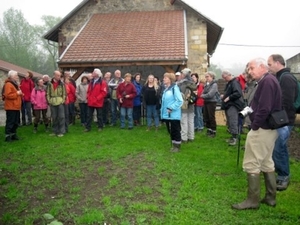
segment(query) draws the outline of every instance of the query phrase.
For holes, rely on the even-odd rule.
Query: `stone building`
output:
[[[122,74],[140,72],[144,78],[151,73],[160,77],[167,71],[175,72],[187,67],[200,74],[206,72],[209,65],[209,59],[215,51],[224,29],[182,0],[84,0],[54,27],[44,35],[45,39],[58,43],[59,53],[58,65],[63,70],[70,70],[75,71],[73,76],[76,80],[82,73],[92,71],[95,67],[100,68],[102,72],[108,71],[113,72],[117,69],[121,70]]]
[[[295,75],[298,80],[300,80],[300,53],[286,60],[286,66],[291,69],[291,72]]]

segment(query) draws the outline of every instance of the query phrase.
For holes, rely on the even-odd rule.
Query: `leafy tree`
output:
[[[209,66],[208,70],[214,72],[216,75],[216,79],[222,78],[221,77],[222,71],[222,67],[220,65],[210,64],[210,68]]]
[[[36,61],[35,62],[36,40],[36,36],[33,28],[26,20],[23,15],[21,11],[11,8],[5,12],[4,11],[3,21],[0,21],[0,39],[1,59],[26,68],[34,70]]]
[[[0,59],[31,70],[44,74],[51,74],[57,67],[58,52],[57,43],[53,42],[49,43],[43,37],[44,34],[60,21],[60,19],[52,16],[43,16],[42,20],[45,24],[40,26],[39,25],[31,26],[24,17],[21,11],[11,8],[3,13],[3,21],[0,20]]]
[[[56,42],[49,41],[43,38],[43,35],[48,31],[54,27],[61,19],[62,18],[50,16],[44,15],[46,16],[42,16],[42,20],[45,24],[40,26],[35,26],[35,30],[38,37],[38,45],[42,47],[42,51],[41,54],[43,54],[43,61],[40,65],[40,66],[39,70],[44,72],[43,73],[51,74],[57,67],[58,53],[58,47]]]

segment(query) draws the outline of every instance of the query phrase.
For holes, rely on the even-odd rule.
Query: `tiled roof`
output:
[[[110,62],[127,61],[131,62],[140,61],[159,61],[186,60],[185,49],[185,38],[184,15],[184,11],[180,10],[175,11],[127,12],[100,14],[93,15],[66,50],[61,57],[60,63]]]
[[[0,60],[0,70],[6,71],[7,72],[11,70],[13,70],[17,71],[19,76],[25,76],[27,73],[27,71],[31,71],[32,72],[34,77],[41,77],[42,75],[42,74],[34,72],[30,70],[13,64],[2,60]]]

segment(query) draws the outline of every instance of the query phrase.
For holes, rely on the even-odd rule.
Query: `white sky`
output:
[[[271,54],[275,53],[282,54],[285,59],[289,59],[300,52],[300,15],[297,0],[285,0],[283,1],[277,0],[184,0],[201,13],[215,22],[220,26],[224,28],[224,31],[218,46],[211,60],[212,63],[220,65],[225,68],[232,68],[238,65],[244,65],[251,59],[257,57],[267,58]],[[81,0],[51,0],[50,2],[41,0],[2,0],[0,10],[1,20],[3,12],[12,7],[22,11],[27,21],[31,24],[40,24],[40,18],[44,15],[50,15],[63,18],[81,2]],[[248,45],[271,46],[299,46],[297,47],[252,47],[225,45],[221,44]]]

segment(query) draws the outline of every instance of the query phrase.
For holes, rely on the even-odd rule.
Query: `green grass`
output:
[[[194,142],[182,145],[180,153],[170,153],[170,139],[165,127],[163,125],[158,132],[152,131],[146,132],[145,126],[139,127],[132,130],[121,130],[116,127],[107,127],[100,133],[93,127],[91,132],[83,134],[83,128],[77,124],[69,128],[69,133],[62,138],[49,137],[40,126],[37,134],[32,134],[32,127],[22,127],[18,129],[18,133],[22,140],[11,143],[5,143],[3,134],[0,141],[0,225],[43,225],[48,223],[43,216],[47,212],[64,224],[89,225],[111,224],[130,225],[155,224],[172,225],[206,224],[210,225],[237,224],[300,224],[300,180],[299,161],[291,159],[292,181],[288,190],[277,194],[277,205],[275,209],[262,204],[259,210],[241,211],[235,211],[231,209],[231,204],[242,201],[246,196],[246,176],[241,167],[243,155],[241,150],[239,166],[237,168],[237,147],[228,146],[224,140],[229,137],[224,127],[218,127],[217,137],[213,139],[206,137],[204,133],[197,133]],[[264,193],[264,184],[262,179],[261,197]],[[0,127],[0,133],[4,134],[4,127]],[[246,136],[242,135],[242,145]]]

